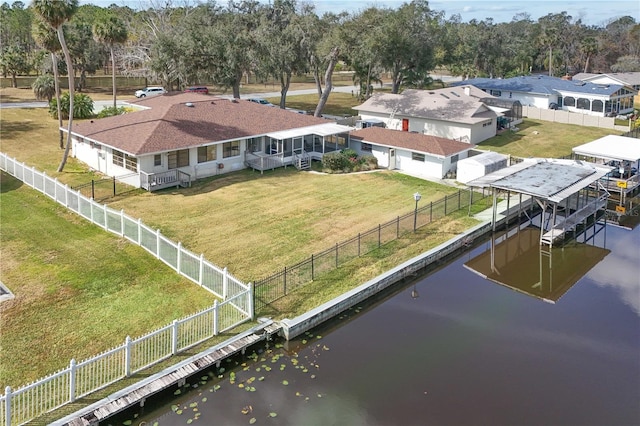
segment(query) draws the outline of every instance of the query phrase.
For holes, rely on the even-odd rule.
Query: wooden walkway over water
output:
[[[220,365],[221,361],[238,353],[244,353],[247,348],[260,341],[267,340],[273,335],[280,331],[281,326],[268,319],[268,321],[234,337],[221,344],[211,348],[161,372],[116,393],[72,415],[51,424],[54,425],[83,426],[93,426],[122,411],[135,405],[144,405],[146,399],[170,387],[183,384],[187,379],[203,370]]]

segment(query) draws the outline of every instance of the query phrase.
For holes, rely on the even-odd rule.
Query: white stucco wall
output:
[[[501,98],[506,98],[519,101],[523,105],[531,106],[539,108],[548,109],[548,105],[553,102],[557,102],[557,95],[531,94],[519,92],[511,92],[513,96],[509,97],[509,91],[503,91]]]
[[[496,118],[492,119],[492,124],[484,127],[482,123],[472,125],[470,124],[457,123],[413,117],[409,119],[409,131],[419,132],[428,135],[475,144],[483,141],[496,135]],[[402,130],[402,120],[404,117],[396,115],[391,121],[387,117],[380,114],[368,113],[361,113],[362,120],[373,119],[380,119],[387,123],[387,128],[398,130]]]
[[[443,159],[435,157],[429,155],[425,155],[425,160],[423,161],[413,160],[411,151],[397,149],[396,154],[396,169],[415,175],[435,178],[439,179],[443,177],[446,171],[443,171]]]

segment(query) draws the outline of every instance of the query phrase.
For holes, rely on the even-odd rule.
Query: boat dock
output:
[[[188,378],[201,371],[215,366],[219,367],[221,362],[227,358],[238,353],[244,354],[247,348],[261,341],[270,340],[271,336],[279,332],[281,327],[271,320],[266,321],[224,342],[136,383],[70,415],[54,422],[50,425],[65,426],[94,426],[108,418],[130,407],[137,405],[143,406],[146,399],[166,389],[184,384]]]

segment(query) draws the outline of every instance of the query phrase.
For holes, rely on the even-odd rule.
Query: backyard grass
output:
[[[209,293],[186,281],[142,250],[90,224],[5,174],[2,178],[0,213],[2,266],[0,279],[21,297],[0,305],[0,385],[17,386],[68,364],[70,357],[83,358],[120,343],[126,334],[138,335],[213,302]],[[247,281],[258,279],[413,209],[413,192],[422,193],[421,206],[455,190],[397,173],[385,172],[344,175],[303,174],[290,167],[262,174],[247,170],[195,182],[192,188],[154,193],[135,191],[108,201],[109,206],[138,218],[184,246]],[[293,317],[450,238],[475,222],[461,212],[394,242],[347,266],[320,278],[309,286],[273,305],[268,315]],[[71,157],[63,173],[56,172],[62,153],[58,146],[57,121],[50,119],[45,109],[4,109],[0,111],[0,150],[74,187],[98,177]],[[612,132],[606,130],[525,120],[518,132],[500,135],[479,147],[520,156],[552,156],[569,154],[572,147]],[[316,95],[288,98],[287,106],[306,110],[315,108]],[[331,97],[341,105],[330,114],[340,115],[357,103],[349,94],[334,93]],[[166,307],[167,319],[146,310],[150,305]],[[2,88],[2,101],[20,96]],[[120,328],[110,329],[114,317]],[[37,219],[36,210],[46,215]],[[9,316],[10,309],[21,314]]]
[[[2,172],[0,180],[1,201],[0,212],[1,235],[0,256],[0,279],[15,295],[15,299],[0,302],[0,388],[25,384],[68,365],[71,359],[81,360],[123,343],[126,336],[136,337],[213,304],[213,295],[183,278],[141,248],[95,226],[16,179]]]
[[[330,96],[324,109],[323,114],[339,116],[352,116],[356,112],[352,108],[363,103],[355,96],[349,93],[334,92]],[[313,114],[318,102],[318,98],[317,94],[309,94],[303,95],[287,96],[286,107],[307,111],[309,114]],[[268,97],[267,100],[276,105],[279,104],[280,97]]]
[[[556,123],[525,118],[523,123],[517,125],[518,131],[506,130],[498,135],[479,144],[477,148],[522,157],[558,158],[572,154],[572,148],[610,134],[622,134],[616,130]]]

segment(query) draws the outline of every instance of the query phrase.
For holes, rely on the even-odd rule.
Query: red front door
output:
[[[402,120],[402,131],[408,132],[409,130],[409,119],[405,119],[407,118],[403,119]]]

